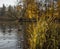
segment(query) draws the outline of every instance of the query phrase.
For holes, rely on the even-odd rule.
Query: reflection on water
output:
[[[0,49],[23,49],[19,47],[21,46],[17,43],[21,41],[18,41],[19,37],[18,39],[17,33],[17,29],[11,29],[11,32],[9,32],[9,29],[6,29],[5,32],[2,32],[1,28],[0,31]]]

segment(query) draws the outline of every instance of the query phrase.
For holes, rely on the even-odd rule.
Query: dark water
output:
[[[2,32],[1,28],[0,30],[0,49],[23,49],[21,45],[22,45],[20,39],[20,37],[18,37],[17,29],[12,29],[12,30],[9,34],[8,30],[10,29],[8,29],[4,32]]]

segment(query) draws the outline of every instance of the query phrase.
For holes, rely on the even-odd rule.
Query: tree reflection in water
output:
[[[3,41],[0,41],[0,42],[2,42],[3,44],[4,45],[5,42],[7,42],[9,46],[9,44],[13,44],[14,45],[15,44],[15,48],[20,49],[21,48],[22,49],[23,46],[22,46],[23,44],[22,44],[23,42],[22,41],[23,41],[23,35],[22,35],[22,30],[21,29],[22,27],[20,28],[19,27],[16,28],[15,26],[10,26],[10,25],[7,26],[7,25],[4,24],[3,25],[0,25],[0,32],[2,34],[2,39],[3,39]],[[4,46],[2,46],[3,48]],[[6,44],[5,47],[7,44]],[[0,37],[1,38],[1,36]],[[0,45],[1,46],[1,44]],[[10,46],[12,46],[10,45]],[[14,42],[13,41],[14,41]],[[15,42],[15,43],[14,42]],[[14,44],[13,44],[14,43]],[[1,48],[1,47],[0,48]],[[14,49],[14,48],[13,49]]]
[[[9,25],[8,30],[9,35],[11,35],[12,29],[11,25],[10,27]]]
[[[9,25],[9,26],[4,25],[6,24],[1,24],[0,27],[1,31],[3,34],[4,36],[6,34],[6,30],[9,34],[10,36],[13,29],[13,27]]]
[[[6,32],[6,28],[5,24],[2,24],[0,27],[1,28],[1,32],[2,32],[4,36]]]

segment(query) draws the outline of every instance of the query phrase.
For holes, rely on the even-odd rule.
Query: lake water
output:
[[[17,29],[12,29],[12,30],[9,34],[8,30],[10,29],[8,29],[4,32],[2,32],[1,28],[0,30],[0,49],[23,49],[22,46],[20,39],[17,32]],[[21,35],[21,37],[22,37],[22,36]]]

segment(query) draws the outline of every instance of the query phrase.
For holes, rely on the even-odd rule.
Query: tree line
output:
[[[18,18],[20,15],[20,11],[17,10],[17,6],[13,6],[9,5],[7,8],[3,3],[3,7],[0,7],[0,16],[5,16],[3,17],[7,16],[12,17],[16,19],[18,19]]]

